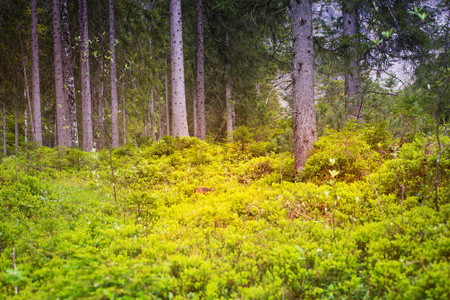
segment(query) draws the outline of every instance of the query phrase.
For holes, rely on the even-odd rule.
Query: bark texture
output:
[[[68,110],[64,95],[64,79],[62,59],[61,36],[61,24],[59,0],[53,0],[53,33],[54,55],[55,81],[56,110],[56,121],[57,143],[60,146],[70,147],[70,143],[68,125]]]
[[[111,59],[110,64],[111,95],[111,103],[112,125],[112,148],[119,148],[119,128],[118,105],[117,78],[116,63],[115,38],[115,27],[114,4],[114,0],[109,0],[109,21],[110,33],[109,37],[110,47],[110,55]]]
[[[81,84],[82,106],[83,140],[83,151],[91,151],[93,148],[93,137],[92,114],[92,104],[91,99],[90,78],[89,54],[88,33],[88,23],[87,4],[87,0],[79,0],[79,7],[80,11],[79,15],[80,21],[80,31],[81,43],[80,47],[81,65]]]
[[[226,72],[227,72],[226,76],[227,80],[226,87],[226,115],[227,133],[227,137],[231,139],[233,136],[233,124],[234,110],[234,106],[232,100],[232,90],[230,82],[230,73],[229,68],[230,70],[230,66],[228,63]]]
[[[197,83],[196,107],[197,123],[197,128],[196,137],[205,141],[206,133],[205,106],[205,93],[204,64],[204,37],[203,14],[203,0],[196,0],[197,26],[197,53],[196,57],[197,71],[196,75]]]
[[[348,116],[362,121],[362,113],[360,101],[358,101],[361,84],[360,73],[358,66],[358,56],[355,47],[350,46],[347,50],[350,57],[347,68],[348,72],[344,75],[345,83],[345,109]],[[355,7],[352,3],[343,2],[342,6],[343,18],[343,34],[350,38],[355,36],[358,32],[357,14],[356,13]],[[352,100],[353,104],[352,110],[348,106]]]
[[[33,111],[34,130],[33,141],[37,143],[40,146],[42,146],[41,110],[40,91],[39,61],[38,33],[38,21],[37,0],[31,0],[31,12],[32,24],[31,28],[32,58],[32,93]]]
[[[295,167],[298,172],[303,169],[314,142],[317,138],[317,132],[314,99],[314,82],[313,49],[312,10],[312,0],[303,1],[291,0],[291,13],[293,48],[292,66],[293,68],[292,76],[293,86],[293,121],[294,147]]]
[[[171,68],[172,90],[172,127],[173,135],[181,137],[185,136],[189,136],[186,105],[185,89],[184,64],[182,30],[182,23],[181,0],[170,0],[170,31],[171,53]]]
[[[69,22],[68,17],[67,0],[60,0],[61,8],[61,15],[63,32],[62,33],[63,37],[62,42],[63,40],[63,56],[64,78],[64,84],[65,88],[64,93],[65,97],[65,101],[68,105],[68,115],[70,135],[69,138],[71,147],[79,147],[78,129],[77,112],[75,88],[74,79],[74,65],[73,60],[74,58],[71,46],[71,39]]]

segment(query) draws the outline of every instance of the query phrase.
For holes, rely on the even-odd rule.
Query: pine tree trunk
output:
[[[109,18],[110,34],[109,38],[110,46],[110,55],[111,59],[110,64],[111,91],[111,103],[112,125],[112,148],[118,148],[120,143],[119,138],[119,128],[118,105],[117,78],[116,64],[115,37],[115,27],[114,4],[114,0],[109,0]]]
[[[63,33],[63,62],[64,70],[65,102],[68,106],[68,115],[70,135],[70,147],[79,147],[78,128],[76,98],[74,80],[74,58],[72,50],[70,30],[68,15],[67,4],[67,0],[60,0],[61,10],[61,14]]]
[[[28,83],[27,72],[26,73],[27,67],[27,60],[23,52],[22,45],[21,46],[22,56],[22,60],[24,71],[24,72],[25,91],[26,95],[28,104],[28,108],[30,112],[30,120],[32,136],[34,136],[34,127],[32,111],[31,106],[30,92]],[[28,128],[26,127],[25,137],[25,141],[28,142],[27,133],[28,135]],[[26,114],[27,110],[25,110]],[[24,119],[27,120],[27,118]]]
[[[80,34],[81,42],[80,46],[81,66],[81,83],[82,105],[83,141],[83,150],[87,152],[93,150],[93,137],[92,114],[92,108],[90,84],[90,72],[89,59],[88,26],[87,0],[79,0]]]
[[[317,132],[314,99],[314,70],[312,16],[312,0],[305,0],[300,2],[296,0],[291,0],[291,11],[292,33],[293,44],[292,47],[293,52],[292,63],[293,70],[292,74],[293,88],[293,123],[294,145],[295,168],[298,172],[303,169],[314,142],[317,138]]]
[[[68,111],[64,96],[64,80],[61,49],[61,30],[60,9],[59,0],[53,0],[53,31],[54,53],[55,81],[56,109],[56,122],[57,142],[59,146],[64,146],[69,147],[70,143],[68,125]]]
[[[363,121],[363,118],[359,100],[359,93],[361,85],[360,72],[358,66],[358,59],[356,49],[353,47],[349,47],[348,50],[350,57],[347,74],[344,75],[345,83],[345,109],[347,114],[358,120]],[[348,37],[353,37],[358,34],[357,23],[357,17],[354,5],[350,3],[343,2],[342,6],[343,18],[343,34]],[[354,104],[351,112],[349,109],[348,104],[352,100]]]
[[[28,115],[27,111],[29,110],[25,109],[24,114],[24,140],[26,144],[28,141]]]
[[[189,136],[186,105],[185,89],[184,64],[182,30],[182,23],[181,0],[170,0],[170,29],[171,51],[171,66],[172,88],[172,127],[173,135],[181,137],[185,136]]]
[[[230,75],[230,66],[231,65],[227,64],[226,71],[226,78],[227,82],[226,83],[226,116],[227,132],[227,136],[229,139],[233,138],[233,126],[234,106],[232,100],[232,90],[230,80],[231,80]]]
[[[122,106],[123,124],[123,144],[126,144],[127,142],[127,115],[125,97],[125,73],[124,76],[122,78]]]
[[[196,0],[197,22],[197,75],[196,73],[197,85],[196,109],[197,115],[197,129],[196,136],[200,139],[205,140],[206,134],[205,106],[205,98],[204,59],[204,37],[203,14],[203,0]]]
[[[7,155],[7,151],[6,134],[6,107],[4,101],[3,104],[3,153],[5,157]],[[3,91],[3,95],[5,94]]]
[[[32,50],[32,95],[33,109],[34,131],[33,141],[37,143],[40,146],[42,146],[41,108],[40,93],[39,61],[38,33],[38,19],[37,0],[31,0],[31,12],[32,24],[31,28]]]
[[[15,113],[15,120],[14,118],[15,124],[15,154],[17,155],[19,144],[19,132],[18,115],[18,110],[17,105],[14,105]]]
[[[171,135],[170,126],[170,120],[169,101],[169,97],[168,78],[167,55],[165,55],[165,71],[166,69],[165,76],[165,103],[166,123],[166,135],[170,136]]]

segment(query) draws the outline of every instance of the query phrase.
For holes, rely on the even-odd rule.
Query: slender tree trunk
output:
[[[19,144],[19,132],[18,115],[18,110],[17,105],[14,105],[15,115],[15,120],[14,118],[15,124],[15,151],[16,155],[17,155]]]
[[[312,18],[312,0],[305,0],[300,2],[296,0],[291,0],[291,19],[292,25],[293,51],[292,64],[293,70],[292,74],[293,88],[293,123],[294,145],[295,168],[298,172],[303,169],[314,142],[317,138],[317,132],[314,99],[314,88],[313,41]]]
[[[118,148],[120,143],[119,138],[119,129],[118,106],[117,79],[116,63],[115,38],[115,27],[114,4],[114,0],[109,0],[109,18],[110,34],[109,38],[110,44],[110,55],[111,59],[110,64],[111,88],[111,103],[112,125],[112,148]]]
[[[198,129],[199,131],[198,124],[198,112],[197,101],[196,90],[196,86],[195,81],[192,88],[193,110],[193,121],[194,133],[194,137],[197,137],[198,139]]]
[[[3,104],[3,153],[5,157],[7,154],[7,150],[6,133],[6,107],[4,101]],[[3,97],[5,95],[4,91],[3,93]]]
[[[31,28],[32,50],[32,94],[33,108],[34,132],[33,141],[37,143],[40,147],[42,144],[41,111],[40,90],[39,65],[39,58],[38,35],[38,19],[37,0],[31,0],[31,12],[32,24]]]
[[[345,109],[347,114],[360,121],[363,121],[362,108],[359,99],[359,93],[361,86],[360,69],[359,71],[357,53],[355,47],[349,46],[348,51],[350,57],[347,72],[344,76],[345,82]],[[343,21],[343,35],[349,37],[354,37],[358,32],[357,14],[356,13],[354,4],[345,1],[342,3]],[[353,100],[353,107],[351,111],[349,111],[348,103]]]
[[[79,147],[78,128],[77,114],[76,99],[74,79],[74,56],[72,50],[70,30],[68,15],[67,4],[67,0],[60,0],[61,10],[61,15],[63,31],[63,55],[64,75],[65,97],[66,98],[65,103],[68,104],[68,114],[70,133],[70,147]]]
[[[226,86],[226,116],[227,136],[229,139],[233,138],[233,121],[234,109],[232,101],[232,90],[230,82],[231,78],[230,77],[230,66],[231,65],[227,64],[226,71],[226,81],[227,79]]]
[[[125,76],[123,76],[122,81],[122,105],[123,123],[123,143],[126,144],[127,142],[127,124],[126,119],[127,121],[127,115],[125,97]]]
[[[98,108],[99,130],[100,130],[99,135],[99,148],[104,148],[105,146],[105,127],[104,122],[105,118],[104,93],[104,83],[102,79],[103,78],[104,68],[103,62],[104,61],[100,60],[100,75],[101,73],[100,81],[100,85],[98,99]]]
[[[28,106],[28,108],[30,112],[30,120],[32,136],[34,136],[34,126],[31,107],[30,91],[28,83],[27,72],[27,59],[23,51],[22,43],[21,42],[21,47],[22,61],[24,73],[25,93],[27,98]],[[26,123],[25,140],[25,142],[28,142],[28,138],[27,133],[28,135],[27,123]],[[27,110],[25,110],[25,116],[27,116]],[[27,122],[27,118],[25,118],[25,121]]]
[[[158,114],[159,118],[158,127],[158,140],[161,140],[163,136],[162,122],[161,100],[159,85],[158,84],[157,90],[158,108]],[[160,81],[160,77],[158,73],[158,81]]]
[[[88,25],[87,0],[79,0],[80,33],[81,41],[80,49],[81,61],[81,86],[82,102],[83,136],[83,150],[87,152],[92,150],[93,146],[93,137],[92,114],[91,89],[90,88],[90,73],[89,58]]]
[[[204,37],[203,14],[203,0],[196,0],[197,22],[197,72],[196,76],[197,82],[197,95],[196,100],[197,122],[198,129],[195,135],[200,139],[205,140],[206,134],[205,106],[205,98],[204,59]]]
[[[170,29],[171,51],[171,66],[172,88],[172,127],[173,135],[181,137],[185,136],[189,136],[186,105],[185,89],[184,64],[182,30],[182,23],[181,0],[170,0]]]
[[[27,114],[28,110],[26,109],[25,108],[24,115],[24,139],[26,144],[28,141],[28,112]]]
[[[167,54],[165,57],[165,71],[166,69],[165,76],[165,103],[166,123],[166,135],[170,136],[171,135],[170,126],[170,120],[169,101],[169,96],[168,79]]]
[[[65,103],[64,90],[64,79],[61,49],[61,30],[60,9],[59,0],[53,0],[53,31],[54,53],[55,81],[56,109],[56,131],[58,135],[57,140],[59,146],[64,146],[69,147],[70,143],[68,125],[68,113],[67,104]]]

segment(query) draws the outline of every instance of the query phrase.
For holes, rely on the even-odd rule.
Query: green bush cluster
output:
[[[223,145],[214,145],[192,138],[165,138],[138,148],[128,144],[110,153],[106,151],[84,153],[77,150],[39,148],[21,156],[4,159],[0,167],[0,298],[23,299],[269,299],[445,299],[450,297],[450,267],[449,192],[450,138],[442,137],[442,151],[439,175],[439,213],[434,208],[434,178],[438,144],[433,139],[419,136],[410,143],[397,146],[381,124],[362,128],[352,125],[341,132],[330,131],[315,144],[315,149],[301,175],[295,172],[292,154],[271,143],[255,142],[244,127],[235,132],[234,139]]]

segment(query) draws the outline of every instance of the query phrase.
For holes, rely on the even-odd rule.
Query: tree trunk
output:
[[[64,80],[61,49],[61,30],[60,9],[59,0],[53,0],[53,31],[54,53],[55,80],[56,110],[56,122],[57,142],[59,146],[64,146],[69,147],[70,145],[68,125],[68,111],[64,96]]]
[[[90,77],[89,54],[88,29],[87,0],[79,0],[80,34],[81,42],[80,46],[81,66],[81,81],[82,103],[83,137],[83,150],[87,152],[93,150],[93,137],[92,114],[92,108],[90,84]]]
[[[29,110],[25,109],[24,114],[24,140],[26,144],[28,141],[28,115],[27,111]]]
[[[173,135],[181,137],[185,136],[189,136],[186,106],[185,88],[184,67],[183,47],[182,30],[182,23],[181,0],[170,0],[170,30],[171,52],[171,66],[172,88],[172,127]]]
[[[159,118],[158,127],[158,140],[161,140],[163,136],[162,122],[161,107],[161,101],[159,85],[157,86],[157,90],[158,108],[158,114]],[[158,73],[158,81],[160,81],[160,77]]]
[[[3,104],[3,153],[5,157],[7,155],[7,151],[6,134],[6,109],[4,101]],[[3,94],[4,96],[4,91]]]
[[[355,47],[350,46],[347,50],[350,56],[347,71],[344,76],[345,82],[345,108],[347,115],[360,121],[363,121],[361,106],[359,99],[359,93],[361,85],[360,72],[358,66],[358,59]],[[357,16],[354,5],[350,3],[344,2],[342,3],[343,21],[343,32],[344,36],[353,37],[358,33],[357,24]],[[353,100],[353,107],[351,111],[349,111],[348,103]]]
[[[314,70],[312,16],[312,0],[305,0],[300,2],[296,0],[291,0],[291,11],[292,33],[293,44],[292,47],[293,52],[292,63],[293,70],[292,74],[293,88],[293,123],[294,145],[295,168],[298,172],[303,169],[314,142],[317,138],[317,132],[314,99]]]
[[[27,59],[23,52],[22,43],[21,45],[22,63],[23,65],[24,75],[25,91],[27,99],[28,104],[28,108],[30,112],[30,120],[32,136],[34,136],[34,125],[33,121],[31,105],[30,92],[28,83],[27,72]],[[27,117],[27,110],[25,110],[25,119],[26,123],[25,138],[25,142],[28,142],[28,138],[27,134],[28,134],[27,120],[26,115]]]
[[[193,110],[193,121],[194,133],[194,137],[197,137],[198,139],[198,112],[196,90],[196,86],[195,81],[192,88]]]
[[[99,90],[98,99],[97,98],[98,103],[97,106],[98,110],[99,132],[99,147],[100,149],[105,147],[105,127],[104,122],[105,118],[104,93],[104,83],[102,79],[103,78],[104,68],[103,62],[104,61],[100,60],[100,75],[101,73],[100,82],[100,86]]]
[[[197,115],[197,130],[196,134],[199,139],[205,140],[206,134],[205,106],[205,98],[204,59],[204,37],[203,14],[203,0],[196,0],[197,20],[197,72],[196,76],[197,82],[197,95],[196,99]]]
[[[32,24],[31,28],[32,50],[32,94],[33,110],[34,130],[33,141],[37,143],[40,146],[42,146],[42,139],[41,116],[40,87],[39,68],[39,58],[38,35],[38,19],[37,0],[31,0],[31,12]]]
[[[127,117],[126,105],[125,96],[125,73],[122,78],[122,106],[123,124],[123,144],[125,144],[128,142],[127,137],[127,123],[126,119]]]
[[[169,97],[168,78],[168,74],[167,59],[167,55],[165,55],[165,99],[165,103],[166,123],[166,135],[170,136],[171,135],[170,128],[170,120],[169,101]]]
[[[18,115],[18,110],[17,105],[14,105],[15,113],[15,120],[14,118],[15,124],[15,154],[17,155],[19,144],[19,132]]]
[[[226,71],[226,81],[227,79],[226,86],[226,116],[227,132],[227,136],[229,139],[233,138],[233,123],[234,109],[232,101],[232,91],[230,82],[231,78],[230,77],[230,70],[229,72],[230,66],[231,65],[227,64]]]
[[[111,91],[111,103],[112,125],[112,148],[118,148],[120,143],[119,138],[119,128],[118,105],[117,78],[116,64],[115,37],[115,25],[114,4],[114,0],[109,0],[109,18],[110,34],[109,38],[110,46],[110,55],[111,59],[110,64]]]
[[[71,46],[71,39],[67,7],[67,0],[60,0],[61,8],[61,12],[63,32],[63,57],[64,75],[65,97],[66,98],[65,103],[68,104],[68,115],[70,134],[70,147],[79,147],[78,129],[76,99],[74,80],[74,58]]]

